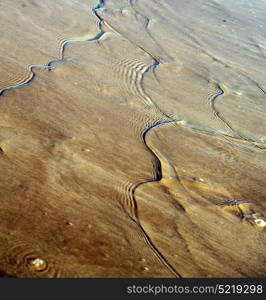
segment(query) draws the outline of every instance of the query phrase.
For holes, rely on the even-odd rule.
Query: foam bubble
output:
[[[262,219],[255,219],[254,222],[255,222],[257,226],[262,227],[266,227],[266,221],[265,221]]]

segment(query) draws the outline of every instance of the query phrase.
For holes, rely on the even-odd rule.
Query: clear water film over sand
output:
[[[266,277],[265,229],[266,187],[266,2],[262,0],[128,0],[42,0],[5,0],[0,2],[0,178],[0,277]]]

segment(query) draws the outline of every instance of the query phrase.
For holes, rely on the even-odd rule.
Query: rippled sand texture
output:
[[[214,1],[142,0],[120,1],[64,0],[57,1],[15,0],[0,2],[1,47],[0,106],[0,276],[5,277],[257,277],[266,275],[265,227],[266,163],[266,107],[265,58],[266,54],[265,15],[266,4],[262,1],[220,0]]]

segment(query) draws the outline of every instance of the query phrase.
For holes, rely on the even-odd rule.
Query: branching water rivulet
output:
[[[153,155],[155,159],[156,168],[156,179],[154,180],[146,181],[136,185],[131,191],[130,200],[131,207],[133,208],[133,215],[126,210],[125,211],[132,221],[137,225],[141,232],[147,244],[162,263],[177,277],[182,277],[171,265],[164,256],[154,244],[146,231],[143,226],[142,226],[138,216],[138,209],[136,200],[135,195],[136,190],[141,184],[154,181],[159,181],[161,178],[161,165],[159,160],[149,147],[147,146],[146,141],[146,135],[148,131],[157,126],[159,126],[169,122],[165,122],[157,123],[150,127],[145,130],[142,135],[142,140],[146,147]],[[143,88],[143,81],[146,74],[150,72],[154,72],[154,71],[161,63],[158,58],[157,58],[138,45],[138,48],[142,49],[146,53],[153,59],[153,63],[149,66],[145,68],[141,75],[141,78],[139,82],[139,86],[136,87],[145,104],[154,108],[160,112],[164,118],[169,119],[169,116],[162,112],[152,100],[145,92]],[[105,22],[104,21],[97,12],[97,10],[105,6],[105,2],[102,0],[99,4],[93,11],[100,21],[99,25]],[[112,30],[116,32],[110,25]],[[172,119],[170,122],[173,122]]]
[[[104,19],[98,14],[98,10],[102,9],[105,5],[105,1],[100,0],[96,7],[92,8],[92,13],[99,19],[98,27],[100,31],[95,37],[89,39],[83,40],[75,40],[65,41],[60,45],[59,58],[55,60],[52,60],[45,65],[36,66],[34,65],[30,67],[30,71],[31,75],[29,79],[24,82],[20,84],[8,87],[0,91],[0,96],[4,96],[5,93],[11,90],[21,88],[33,83],[36,76],[34,71],[37,69],[44,69],[50,71],[56,68],[55,66],[56,64],[71,61],[71,59],[65,59],[65,53],[66,49],[71,45],[86,42],[92,42],[97,41],[102,38],[105,33],[103,29]],[[133,201],[135,216],[129,215],[130,217],[138,227],[144,239],[155,255],[172,273],[174,276],[181,277],[167,261],[164,257],[162,253],[155,247],[150,238],[143,227],[138,219],[136,202]],[[145,93],[142,85],[143,83],[144,77],[147,73],[152,72],[159,66],[160,62],[156,57],[154,57],[140,46],[139,47],[153,59],[153,63],[149,66],[145,67],[142,71],[137,89],[143,101],[146,102],[146,105],[155,108],[156,106],[149,97]],[[135,201],[135,189],[139,186],[138,184],[132,192],[132,197]],[[160,170],[159,169],[160,163],[158,160],[158,165],[156,169]],[[145,131],[143,137],[143,141],[145,141]],[[158,172],[158,180],[160,176]],[[160,113],[162,116],[163,114],[161,111]],[[169,118],[166,115],[165,118]]]
[[[5,93],[12,90],[24,87],[32,83],[36,75],[34,71],[34,70],[41,69],[51,70],[52,68],[53,67],[48,65],[48,64],[46,65],[34,65],[29,68],[30,72],[30,76],[28,80],[17,85],[10,86],[5,88],[0,91],[0,98],[2,95],[3,97]]]
[[[153,158],[155,175],[152,179],[142,181],[132,186],[132,188],[127,190],[130,192],[128,198],[131,205],[131,210],[125,210],[130,218],[134,223],[134,228],[137,226],[146,243],[164,266],[174,275],[181,278],[181,274],[175,270],[175,269],[168,260],[168,257],[160,247],[160,243],[153,241],[152,234],[149,234],[149,231],[141,217],[136,197],[136,192],[139,187],[144,184],[154,182],[160,182],[163,178],[163,169],[165,166],[164,161],[157,150],[152,147],[149,140],[147,143],[147,135],[155,128],[169,124],[179,123],[174,120],[159,108],[153,99],[145,89],[144,81],[147,79],[147,75],[158,70],[160,71],[160,64],[163,64],[156,54],[146,50],[139,43],[135,43],[139,49],[142,49],[151,59],[148,64],[150,65],[142,64],[144,66],[133,71],[132,79],[130,83],[134,89],[135,95],[140,96],[134,99],[139,99],[141,104],[144,104],[148,107],[153,109],[148,112],[154,113],[155,117],[148,120],[145,125],[141,124],[137,124],[141,127],[139,138],[152,158]],[[21,87],[32,82],[35,76],[34,70],[38,68],[43,68],[51,71],[56,67],[55,64],[60,63],[67,62],[65,52],[68,46],[76,43],[91,42],[100,40],[105,33],[103,25],[106,23],[98,10],[104,8],[105,4],[104,0],[99,2],[99,3],[92,11],[99,20],[98,26],[101,31],[91,39],[75,41],[65,41],[60,47],[60,54],[59,59],[51,61],[46,66],[32,66],[30,70],[32,74],[30,80],[20,85],[10,87],[2,91],[0,95],[3,95],[5,91]],[[212,100],[214,106],[214,101],[222,94],[219,92]],[[143,115],[143,119],[148,119],[149,115],[145,112]],[[148,18],[144,28],[147,29],[149,22]],[[86,130],[85,138],[88,138],[89,134]],[[85,123],[87,117],[85,114]],[[102,134],[99,130],[98,134]],[[131,224],[131,220],[127,223]],[[150,255],[152,253],[148,250]],[[153,175],[147,175],[151,177]],[[182,276],[184,274],[182,270]]]
[[[53,70],[56,67],[52,66],[57,63],[68,62],[66,61],[71,61],[71,59],[65,59],[65,51],[67,47],[73,44],[76,44],[84,42],[91,42],[99,40],[104,34],[105,33],[102,29],[102,24],[103,20],[101,19],[97,13],[97,11],[103,7],[104,7],[105,3],[103,0],[100,0],[98,5],[92,9],[93,14],[99,19],[98,27],[100,31],[95,37],[89,39],[65,41],[60,45],[59,58],[55,60],[52,60],[45,65],[34,65],[30,66],[29,70],[31,74],[30,78],[24,82],[20,84],[12,86],[5,88],[0,91],[0,97],[4,95],[8,91],[27,86],[28,85],[32,83],[36,75],[34,71],[34,70],[41,69],[45,69],[49,71]]]
[[[154,158],[155,166],[155,178],[148,180],[140,182],[134,186],[131,190],[131,195],[129,195],[133,208],[133,214],[125,210],[127,214],[140,229],[143,236],[146,242],[163,264],[177,277],[182,278],[182,275],[171,265],[163,254],[156,246],[153,242],[143,226],[142,227],[141,221],[138,214],[138,206],[136,198],[136,191],[141,185],[153,182],[159,182],[162,178],[162,168],[160,160],[150,147],[148,146],[146,138],[148,133],[153,129],[163,125],[169,124],[173,124],[177,121],[165,121],[163,122],[158,122],[149,127],[144,131],[142,136],[142,140],[146,148]]]

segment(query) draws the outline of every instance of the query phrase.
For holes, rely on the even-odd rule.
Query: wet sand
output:
[[[15,1],[0,3],[1,46],[0,51],[1,74],[0,79],[0,277],[266,277],[265,229],[266,161],[266,101],[265,63],[266,49],[264,2],[256,0],[250,1],[216,0],[204,1],[108,0],[104,1],[80,0]]]

